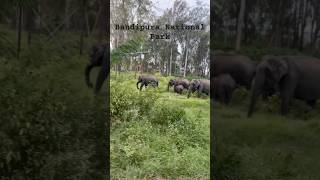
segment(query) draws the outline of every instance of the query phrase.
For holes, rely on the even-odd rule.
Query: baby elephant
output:
[[[219,76],[215,77],[214,76],[213,83],[213,95],[214,99],[215,99],[223,104],[227,105],[230,103],[232,96],[233,91],[237,88],[237,86],[235,80],[228,74],[220,74]]]
[[[177,94],[182,94],[184,87],[181,85],[175,85],[174,88],[174,92],[179,93]]]
[[[169,92],[169,88],[173,86],[181,85],[184,87],[182,88],[188,89],[189,85],[189,81],[185,79],[170,79],[168,83],[168,87],[167,89]]]
[[[155,87],[156,86],[157,88],[159,84],[158,81],[156,77],[151,75],[141,75],[138,77],[138,81],[136,85],[137,85],[137,89],[139,89],[138,86],[139,83],[141,83],[140,90],[141,91],[144,85],[146,88],[149,84]]]

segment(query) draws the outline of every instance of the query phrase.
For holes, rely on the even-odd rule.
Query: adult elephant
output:
[[[202,93],[209,95],[210,95],[210,80],[204,79],[194,79],[190,82],[188,91],[188,95],[187,97],[189,98],[192,92],[193,94],[196,90],[198,92],[198,96],[199,98]]]
[[[284,115],[288,113],[289,107],[290,102],[292,98],[296,98],[304,101],[313,108],[316,102],[316,101],[320,96],[320,60],[316,58],[304,56],[264,56],[261,62],[256,69],[256,76],[254,82],[249,110],[248,113],[248,118],[252,115],[258,96],[263,93],[264,89],[273,88],[279,90],[281,101],[281,114]]]
[[[140,91],[142,90],[143,86],[147,87],[150,84],[154,86],[157,86],[158,88],[159,84],[158,80],[155,76],[151,75],[140,75],[138,78],[138,82],[136,83],[137,89],[138,89],[140,89]],[[140,88],[139,88],[138,87],[138,85],[140,82],[141,84]]]
[[[188,89],[190,81],[189,83],[189,80],[185,79],[170,79],[168,83],[167,91],[168,90],[169,92],[169,88],[173,86],[183,85],[182,86],[184,87],[182,88]]]
[[[174,92],[179,93],[177,94],[182,94],[184,87],[181,85],[175,85],[174,88]]]
[[[228,74],[221,74],[218,76],[213,78],[213,98],[222,103],[223,104],[228,105],[230,102],[231,101],[233,92],[237,87],[236,83],[232,77]]]
[[[93,46],[89,55],[89,62],[86,67],[85,70],[85,79],[86,83],[89,88],[93,88],[93,84],[90,81],[90,73],[93,67],[100,67],[101,65],[101,68],[97,77],[95,86],[94,91],[95,94],[97,94],[100,90],[105,80],[109,74],[110,72],[110,64],[109,49],[107,44],[104,44],[100,45],[95,45]]]
[[[213,56],[213,76],[216,77],[220,75],[221,74],[230,74],[230,75],[235,81],[239,86],[244,86],[248,89],[250,89],[252,80],[255,74],[255,63],[249,58],[245,56],[241,55],[215,55],[217,56]]]

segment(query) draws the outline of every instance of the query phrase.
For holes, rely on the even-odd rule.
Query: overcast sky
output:
[[[168,8],[172,7],[174,2],[174,0],[152,0],[153,4],[154,2],[154,6],[153,8],[157,14],[157,15],[161,15],[164,11],[165,10]],[[197,1],[199,1],[203,3],[208,5],[209,7],[210,3],[210,0],[186,0],[187,3],[189,7],[191,7],[195,6]]]

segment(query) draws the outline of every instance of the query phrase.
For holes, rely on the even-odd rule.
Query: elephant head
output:
[[[96,81],[95,92],[96,93],[99,91],[104,81],[109,74],[110,70],[109,57],[109,53],[108,46],[107,44],[104,44],[100,45],[96,45],[92,46],[92,47],[89,54],[89,62],[86,67],[85,70],[85,80],[88,87],[92,89],[93,85],[90,80],[90,73],[93,67],[97,67],[101,66],[101,69],[99,73]]]
[[[200,80],[192,80],[189,85],[188,94],[187,98],[188,97],[189,98],[191,94],[192,93],[193,93],[198,90],[201,84]]]
[[[168,83],[167,91],[169,91],[169,87],[173,87],[171,86],[175,85],[175,80],[174,79],[170,79]]]
[[[257,100],[257,98],[262,94],[267,92],[264,91],[272,89],[270,90],[279,89],[277,88],[282,78],[286,76],[288,73],[288,64],[286,60],[287,59],[283,57],[269,56],[265,56],[262,60],[260,64],[257,65],[256,70],[256,74],[255,78],[253,82],[253,87],[251,97],[250,105],[248,113],[249,118],[252,114]]]

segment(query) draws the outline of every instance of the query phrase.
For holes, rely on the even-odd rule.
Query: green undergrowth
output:
[[[137,77],[132,73],[122,73],[116,75],[112,73],[110,86],[111,90],[111,169],[111,175],[113,179],[153,178],[160,177],[167,179],[174,179],[179,177],[183,177],[187,179],[209,179],[209,151],[209,99],[205,97],[201,98],[192,97],[187,99],[185,91],[183,95],[174,94],[171,90],[167,92],[167,83],[171,77],[159,77],[159,88],[148,88],[140,92],[136,87]]]
[[[214,173],[217,179],[235,180],[248,179],[258,179],[265,180],[269,179],[282,180],[315,180],[320,178],[320,174],[317,167],[320,167],[320,142],[317,138],[320,136],[319,105],[316,109],[312,110],[301,101],[295,100],[290,107],[290,113],[286,116],[280,116],[279,112],[280,106],[280,100],[276,97],[272,97],[265,101],[259,100],[256,110],[251,118],[246,118],[249,102],[249,95],[244,89],[236,91],[233,103],[227,107],[214,102],[212,109],[214,116],[214,127],[213,131],[215,135],[214,158],[215,162],[214,167]]]
[[[0,98],[1,102],[0,113],[0,175],[1,179],[75,179],[99,179],[103,177],[103,171],[97,168],[102,157],[97,157],[98,151],[102,152],[100,146],[106,139],[101,132],[105,132],[105,126],[103,126],[107,119],[105,95],[107,89],[103,90],[100,96],[94,97],[92,90],[88,89],[84,82],[84,70],[88,57],[78,55],[78,36],[70,34],[67,39],[65,35],[57,35],[54,42],[46,41],[46,37],[41,35],[34,35],[30,45],[26,44],[26,33],[22,37],[22,49],[20,59],[16,59],[15,48],[15,32],[0,26],[0,40]],[[97,74],[95,69],[93,74]]]

